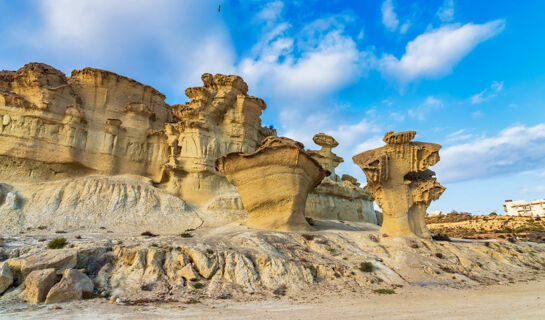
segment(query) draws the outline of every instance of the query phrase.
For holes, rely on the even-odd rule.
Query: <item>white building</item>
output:
[[[433,216],[440,216],[442,215],[442,211],[438,210],[433,210],[435,211],[430,211],[432,212],[428,213],[428,216],[432,217]]]
[[[511,216],[523,216],[534,217],[541,216],[541,217],[545,216],[545,199],[536,200],[531,202],[527,202],[523,200],[511,201],[513,200],[506,200],[503,206],[505,211],[506,215]]]

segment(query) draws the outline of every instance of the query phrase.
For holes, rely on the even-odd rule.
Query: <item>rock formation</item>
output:
[[[438,152],[441,146],[437,144],[412,141],[416,135],[415,131],[397,132],[387,132],[382,140],[387,144],[382,147],[361,153],[353,157],[354,162],[362,169],[366,176],[369,189],[383,211],[383,220],[381,232],[389,235],[416,236],[427,238],[431,238],[424,220],[427,207],[434,200],[439,198],[445,188],[439,184],[434,176],[434,172],[427,168],[439,162],[439,156]]]
[[[320,164],[304,151],[304,146],[300,143],[284,137],[267,137],[256,151],[252,153],[230,153],[216,160],[216,169],[227,177],[229,181],[236,187],[244,205],[249,214],[248,225],[256,228],[285,231],[308,230],[309,226],[304,216],[306,202],[308,193],[330,173],[323,169]]]
[[[59,228],[105,225],[120,227],[127,223],[137,227],[168,226],[178,230],[208,224],[219,224],[236,220],[244,216],[242,205],[234,187],[213,168],[215,159],[230,152],[253,152],[267,135],[276,135],[275,129],[261,127],[260,115],[266,106],[263,100],[247,95],[247,84],[239,76],[203,74],[203,87],[187,88],[186,93],[191,100],[183,105],[169,105],[164,102],[165,96],[151,87],[108,71],[90,68],[73,71],[70,77],[48,65],[30,62],[18,71],[0,71],[0,183],[0,229],[35,227],[42,225],[54,225]]]
[[[344,174],[341,179],[335,172],[335,168],[345,160],[333,153],[331,149],[338,146],[338,142],[332,137],[323,133],[318,133],[313,138],[314,142],[322,148],[316,151],[312,150],[306,150],[311,157],[318,161],[323,168],[332,173],[320,183],[308,196],[305,213],[306,216],[317,219],[327,219],[353,221],[362,221],[376,224],[377,221],[373,206],[373,198],[369,192],[359,187],[357,180],[353,177]]]
[[[41,226],[59,230],[85,227],[89,228],[108,227],[116,230],[178,232],[203,226],[215,226],[249,218],[235,187],[214,166],[217,158],[232,152],[252,153],[267,136],[276,136],[276,130],[261,126],[261,113],[266,107],[264,100],[247,95],[248,86],[239,76],[204,73],[202,77],[203,85],[185,90],[190,102],[171,105],[165,104],[165,96],[150,86],[108,71],[90,68],[72,71],[70,78],[49,65],[31,62],[18,71],[0,71],[0,232],[15,233]],[[342,159],[330,151],[338,143],[331,137],[320,133],[314,139],[323,149],[309,153],[321,164],[333,173],[308,198],[306,215],[316,218],[376,222],[370,194],[357,186],[356,180],[339,178],[334,171]]]

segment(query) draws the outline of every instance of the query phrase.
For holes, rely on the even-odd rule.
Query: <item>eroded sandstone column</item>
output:
[[[424,219],[427,208],[432,200],[437,200],[445,189],[436,180],[434,172],[427,168],[439,162],[439,156],[438,152],[441,146],[437,144],[412,141],[416,135],[416,131],[395,132],[387,132],[384,137],[385,146],[361,153],[353,157],[353,161],[364,171],[368,182],[368,187],[376,201],[383,211],[383,223],[381,232],[391,235],[410,236],[417,236],[425,238],[431,238]]]
[[[262,144],[255,152],[246,154],[238,152],[225,155],[216,160],[216,169],[223,174],[236,187],[245,208],[249,214],[247,225],[261,229],[285,231],[302,231],[310,228],[304,217],[305,205],[308,193],[330,173],[321,167],[319,163],[306,153],[302,144],[289,138],[271,136],[265,139]]]

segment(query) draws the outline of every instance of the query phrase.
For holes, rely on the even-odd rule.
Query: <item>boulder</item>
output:
[[[9,268],[7,261],[0,263],[0,295],[10,286],[11,286],[14,280],[13,275],[10,269]]]
[[[43,302],[46,298],[49,291],[55,284],[57,282],[57,278],[55,269],[49,268],[50,269],[37,270],[30,272],[25,279],[25,286],[24,297],[29,303],[36,304]]]
[[[182,269],[178,271],[178,276],[182,277],[187,280],[189,281],[196,280],[198,276],[197,275],[191,264],[186,264]]]
[[[49,250],[38,253],[30,256],[26,258],[22,261],[21,268],[21,272],[24,278],[30,273],[35,270],[39,270],[43,269],[52,268],[56,270],[61,270],[73,268],[76,266],[77,260],[77,251],[73,249],[59,249],[57,250]]]
[[[323,169],[317,161],[304,151],[304,146],[299,142],[283,137],[270,137],[264,139],[262,144],[254,153],[231,153],[216,159],[216,169],[226,176],[227,180],[236,187],[245,208],[249,214],[248,225],[259,229],[285,231],[301,231],[310,229],[304,215],[308,193],[318,185],[330,173]]]
[[[45,304],[61,302],[72,300],[78,300],[92,296],[94,286],[89,277],[80,271],[73,269],[68,269],[63,272],[62,280],[53,286],[47,295]]]

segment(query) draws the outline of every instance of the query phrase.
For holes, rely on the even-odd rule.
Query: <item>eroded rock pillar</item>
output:
[[[361,153],[353,157],[354,162],[364,171],[368,182],[368,187],[379,206],[383,211],[383,223],[381,232],[389,235],[412,236],[427,238],[431,237],[425,223],[426,210],[432,200],[437,200],[445,189],[436,180],[434,172],[427,168],[439,162],[439,156],[438,152],[441,146],[437,144],[412,141],[416,135],[416,131],[395,132],[387,132],[384,137],[385,146]]]

